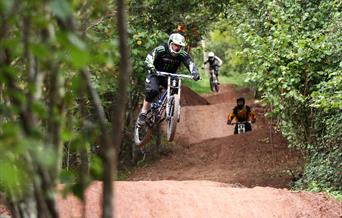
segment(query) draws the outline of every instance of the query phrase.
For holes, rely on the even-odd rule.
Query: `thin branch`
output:
[[[91,29],[100,24],[104,22],[108,19],[112,18],[116,16],[116,12],[113,12],[113,13],[100,18],[100,19],[97,20],[92,23],[87,27],[86,27],[84,31],[85,33],[89,31]]]

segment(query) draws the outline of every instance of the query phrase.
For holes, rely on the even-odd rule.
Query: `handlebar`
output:
[[[231,125],[238,124],[251,123],[253,122],[249,121],[241,121],[239,122],[232,122]]]
[[[171,73],[159,71],[157,71],[157,75],[160,76],[167,76],[176,77],[180,77],[189,79],[193,79],[193,76],[192,75],[180,74]]]

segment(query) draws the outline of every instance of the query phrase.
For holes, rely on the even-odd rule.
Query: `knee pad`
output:
[[[159,93],[159,91],[154,89],[147,89],[145,93],[145,99],[147,102],[151,102],[156,98]]]

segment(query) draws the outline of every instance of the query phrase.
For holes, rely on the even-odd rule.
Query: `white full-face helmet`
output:
[[[208,58],[213,58],[215,56],[214,52],[209,52],[208,54]]]
[[[168,43],[171,54],[175,56],[179,54],[181,51],[186,45],[185,39],[185,37],[178,33],[174,33],[169,36],[169,38]],[[178,46],[173,46],[176,45]]]

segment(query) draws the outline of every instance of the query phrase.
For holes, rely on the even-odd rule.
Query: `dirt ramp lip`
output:
[[[226,84],[221,86],[221,90],[220,93],[204,94],[203,97],[207,100],[209,104],[218,104],[230,102],[235,104],[237,98],[240,97],[245,97],[246,100],[247,98],[247,104],[251,104],[255,94],[253,90],[250,88],[242,88],[235,85],[230,84]]]
[[[181,99],[181,105],[184,106],[192,106],[203,105],[207,105],[209,104],[207,100],[199,95],[191,89],[190,88],[186,86],[182,86]]]
[[[328,199],[324,196],[310,193],[294,193],[284,189],[281,190],[267,187],[243,188],[232,188],[228,184],[206,181],[141,181],[137,182],[115,182],[115,217],[190,217],[262,217],[341,217],[341,203]],[[100,207],[101,183],[97,182],[88,187],[86,198],[86,217],[100,217]],[[60,211],[62,211],[61,217],[80,217],[80,203],[73,197],[69,197],[68,199],[60,200],[58,206]]]

